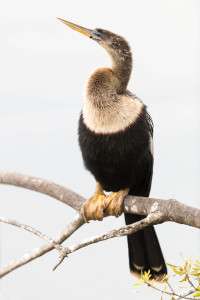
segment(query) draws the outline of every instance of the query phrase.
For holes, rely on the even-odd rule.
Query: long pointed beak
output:
[[[59,18],[56,18],[60,21],[72,29],[77,31],[83,34],[88,37],[91,37],[92,33],[92,30],[85,28],[75,24]]]

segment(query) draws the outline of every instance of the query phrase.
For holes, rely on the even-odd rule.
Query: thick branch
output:
[[[70,247],[65,250],[69,253],[73,252],[92,243],[95,243],[110,238],[129,234],[137,231],[147,226],[160,223],[167,221],[172,221],[177,223],[184,224],[198,228],[200,228],[200,210],[183,204],[173,199],[165,200],[150,198],[130,196],[126,196],[124,200],[124,212],[142,215],[147,215],[148,217],[139,222],[139,226],[136,222],[135,224],[126,226],[118,230],[114,230],[110,232],[86,240]],[[49,181],[25,175],[5,172],[0,172],[0,183],[13,185],[37,191],[50,196],[70,206],[79,212],[80,212],[82,205],[86,199],[64,187]],[[53,249],[53,245],[44,245],[44,246],[34,249],[4,267],[0,271],[0,278],[13,270]],[[61,244],[65,240],[84,223],[83,218],[79,214],[66,228],[66,229],[59,234],[54,240],[56,243]]]
[[[170,221],[198,228],[200,228],[200,209],[195,208],[181,203],[174,199],[167,200],[150,198],[136,196],[126,196],[124,203],[124,212],[142,215],[148,215],[152,211],[158,211],[163,214],[163,221]]]
[[[195,227],[200,229],[200,209],[194,208],[181,203],[173,199],[167,200],[158,199],[135,196],[126,196],[124,202],[124,212],[142,215],[148,215],[152,211],[158,211],[164,215],[163,221],[171,221],[182,224]],[[67,188],[46,180],[25,175],[0,171],[0,183],[13,185],[36,191],[50,196],[70,206],[79,212],[81,211],[82,204],[86,201],[83,197]]]
[[[7,184],[24,188],[36,191],[50,196],[70,206],[76,210],[76,211],[80,212],[82,205],[85,201],[83,197],[67,188],[47,180],[34,177],[26,175],[15,173],[0,171],[0,183],[5,184]]]

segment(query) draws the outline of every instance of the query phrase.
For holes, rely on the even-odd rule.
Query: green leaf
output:
[[[200,272],[199,271],[196,271],[189,273],[194,276],[200,276]]]
[[[164,278],[163,278],[161,282],[165,281],[166,280],[172,276],[168,274],[166,274]]]
[[[193,296],[194,297],[199,297],[200,295],[200,291],[198,291],[194,293]]]
[[[176,268],[179,267],[168,263],[166,263],[169,267],[174,268]]]
[[[199,292],[200,290],[200,286],[197,286],[196,288]]]
[[[185,274],[184,273],[177,270],[178,269],[173,268],[173,270],[176,274],[181,275]]]
[[[151,281],[151,285],[153,286],[155,282],[155,280],[153,278]]]
[[[178,282],[183,282],[187,280],[187,274],[183,279]]]
[[[166,284],[163,290],[163,293],[165,293],[167,287]]]
[[[180,253],[180,255],[183,261],[185,261],[185,258],[184,258],[182,253]]]

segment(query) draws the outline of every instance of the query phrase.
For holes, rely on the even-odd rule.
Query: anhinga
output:
[[[82,214],[85,220],[102,220],[104,211],[110,215],[118,216],[122,213],[123,199],[127,194],[131,195],[148,197],[150,192],[152,178],[153,164],[153,124],[151,118],[146,109],[146,107],[140,99],[130,92],[127,88],[132,68],[132,56],[130,48],[128,44],[124,38],[106,30],[100,29],[90,30],[67,21],[59,19],[64,24],[94,40],[106,50],[111,60],[111,68],[104,67],[96,69],[88,79],[83,107],[79,122],[79,142],[85,166],[94,176],[96,180],[96,189],[94,195],[83,205]],[[163,275],[167,273],[166,266],[154,228],[151,226],[138,232],[128,236],[129,260],[131,272],[139,277],[142,271],[151,271],[152,279],[163,280]],[[125,214],[125,218],[126,224],[131,224],[142,219],[142,216],[130,214]],[[106,197],[103,190],[113,192]]]

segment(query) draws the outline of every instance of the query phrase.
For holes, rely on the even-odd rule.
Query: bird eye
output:
[[[101,33],[96,31],[94,31],[93,34],[93,38],[98,41],[101,40]]]
[[[95,35],[96,37],[100,37],[102,35],[100,33],[96,32]]]

